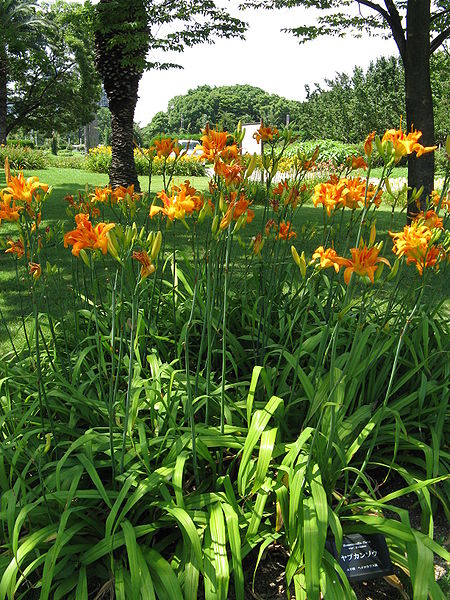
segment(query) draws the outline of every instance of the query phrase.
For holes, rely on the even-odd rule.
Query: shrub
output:
[[[10,146],[18,146],[23,148],[26,147],[31,148],[35,148],[35,144],[33,140],[29,139],[16,139],[9,137],[7,141],[7,145]]]
[[[167,158],[167,167],[170,172],[174,164],[174,175],[179,176],[203,176],[205,173],[205,166],[201,162],[194,158],[182,156],[176,161],[172,158]],[[98,147],[90,150],[86,158],[87,169],[95,172],[104,173],[108,173],[111,163],[111,147]],[[138,175],[148,175],[149,161],[139,150],[135,150],[135,162]],[[164,169],[165,161],[163,158],[155,157],[152,162],[152,175],[161,175]]]
[[[48,164],[54,167],[60,168],[81,169],[87,169],[87,163],[85,155],[80,153],[64,152],[60,152],[56,155],[47,155]]]
[[[6,157],[8,157],[11,169],[15,170],[32,169],[44,169],[47,165],[47,155],[41,150],[28,147],[23,147],[19,145],[9,145],[0,147],[0,160],[3,165]]]

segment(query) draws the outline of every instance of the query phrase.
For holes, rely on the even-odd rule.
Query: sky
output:
[[[371,62],[382,56],[388,56],[398,54],[394,41],[366,37],[359,39],[349,37],[339,38],[326,36],[300,45],[295,36],[280,29],[303,24],[307,20],[312,23],[314,19],[312,10],[298,8],[269,11],[257,10],[231,11],[249,24],[245,40],[230,39],[218,40],[213,44],[202,44],[187,49],[182,53],[150,53],[151,60],[166,60],[180,64],[185,68],[162,71],[153,70],[145,73],[140,83],[138,104],[136,108],[135,121],[143,125],[147,124],[158,111],[166,111],[168,102],[174,96],[184,94],[200,85],[207,84],[211,86],[247,84],[259,87],[265,91],[294,100],[303,100],[305,96],[305,84],[323,83],[325,78],[333,78],[337,72],[351,73],[356,65],[366,69]],[[232,0],[229,4],[238,4]]]

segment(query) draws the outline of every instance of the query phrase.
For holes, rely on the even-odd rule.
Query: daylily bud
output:
[[[10,168],[8,156],[6,156],[5,159],[4,168],[5,172],[6,184],[8,184],[11,178]]]
[[[446,152],[449,159],[450,159],[450,134],[448,134],[446,140]]]
[[[370,230],[369,245],[370,246],[372,246],[374,244],[376,237],[376,227],[375,222],[373,222]]]
[[[155,260],[157,257],[161,248],[162,242],[162,235],[161,231],[158,231],[158,232],[153,243],[150,256],[151,260]]]
[[[374,139],[376,148],[377,148],[378,152],[383,159],[384,159],[384,149],[380,139],[378,135],[376,135]]]
[[[390,272],[386,279],[388,281],[392,281],[390,280],[394,279],[397,274],[399,268],[400,262],[400,261],[397,257]]]
[[[419,200],[424,190],[424,186],[422,186],[417,190],[415,187],[412,191],[411,195],[410,202],[413,202]]]
[[[291,248],[291,253],[294,261],[296,265],[300,268],[300,257],[295,247],[295,246],[292,245]]]
[[[306,264],[305,255],[304,251],[303,251],[300,257],[300,263],[299,267],[302,276],[304,280],[306,276]]]
[[[82,259],[86,266],[90,268],[91,265],[90,264],[89,258],[85,250],[83,249],[82,248],[79,252],[79,255]]]
[[[219,217],[217,214],[212,221],[211,230],[212,234],[215,234],[217,231],[219,223]]]
[[[245,176],[246,179],[250,177],[254,171],[255,168],[257,163],[257,157],[256,153],[254,153],[251,158],[246,171]]]
[[[245,224],[247,219],[247,215],[246,214],[242,214],[238,219],[233,230],[233,233],[237,233],[241,227]]]
[[[384,268],[384,264],[382,263],[380,263],[377,267],[377,268],[374,275],[374,281],[378,281],[380,278],[382,274]]]
[[[51,444],[52,434],[48,433],[45,436],[46,441],[44,449],[44,454],[48,453],[49,452],[51,448]]]
[[[392,189],[390,185],[390,181],[389,178],[385,178],[385,186],[388,193],[389,193],[392,197],[393,195]]]
[[[146,240],[147,244],[147,247],[149,247],[153,244],[154,238],[154,232],[149,232],[149,233]]]
[[[443,232],[443,230],[438,228],[436,228],[432,230],[432,235],[430,241],[430,245],[436,244],[439,240],[440,239]]]
[[[226,211],[226,204],[222,193],[220,194],[219,203],[219,209],[222,213]]]

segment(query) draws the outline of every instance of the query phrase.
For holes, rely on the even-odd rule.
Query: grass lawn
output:
[[[83,190],[87,183],[90,187],[107,185],[109,176],[81,170],[50,168],[45,170],[30,172],[25,171],[25,176],[36,175],[41,181],[53,186],[53,192],[45,206],[42,225],[53,227],[62,222],[66,231],[73,228],[73,222],[66,214],[67,203],[64,199],[67,194],[75,194],[77,190]],[[15,261],[1,250],[0,255],[0,310],[13,336],[18,336],[18,344],[20,348],[21,314],[31,312],[30,300],[27,296],[21,281],[17,278],[15,270]],[[70,296],[67,292],[70,280],[72,257],[69,249],[64,249],[60,232],[42,262],[48,261],[58,267],[63,277],[55,277],[54,283],[49,283],[42,309],[49,309],[55,320],[71,308],[68,302]],[[298,235],[295,244],[300,253],[303,249],[307,257],[322,243],[322,210],[311,205],[303,206],[298,212],[293,227]],[[377,214],[378,239],[386,239],[385,247],[390,243],[388,232],[391,226],[391,208],[383,204]],[[255,220],[239,233],[246,244],[260,230],[263,213],[261,206],[255,206]],[[449,288],[447,275],[443,273],[433,279],[433,294],[448,299]],[[0,228],[0,244],[5,245],[8,238],[17,237],[15,225],[3,222]],[[187,248],[190,244],[190,233],[179,223],[176,230],[178,247]],[[0,314],[0,353],[10,348],[6,330]],[[200,190],[206,190],[208,186],[208,177],[190,177],[191,184]],[[152,179],[152,192],[156,193],[163,188],[162,177],[155,175]],[[394,228],[401,229],[405,222],[404,213],[396,212],[394,216]],[[146,177],[140,177],[142,190],[148,189],[148,181]],[[414,281],[415,275],[412,269],[407,269],[407,277]],[[107,271],[112,266],[109,257],[105,260],[104,267]],[[4,173],[0,173],[0,187],[5,185]],[[390,252],[385,248],[383,254],[388,257]],[[179,177],[175,181],[184,181],[187,177]],[[344,215],[344,224],[349,215],[347,211]]]

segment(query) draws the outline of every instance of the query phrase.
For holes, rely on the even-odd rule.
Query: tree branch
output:
[[[401,23],[401,19],[393,0],[384,0],[387,10],[378,4],[369,0],[356,0],[359,4],[369,8],[380,14],[389,26],[391,30],[400,54],[403,60],[405,52],[406,42],[403,28]]]
[[[430,44],[430,53],[433,53],[446,39],[450,37],[450,28],[447,28],[447,29],[443,31],[432,40]]]
[[[430,22],[432,22],[442,17],[450,12],[450,9],[446,9],[438,13],[431,14],[430,18]]]
[[[22,123],[25,118],[36,109],[41,106],[42,100],[46,93],[49,88],[60,78],[61,72],[57,73],[48,81],[34,101],[20,111],[14,119],[7,125],[6,129],[7,135],[15,128]]]

